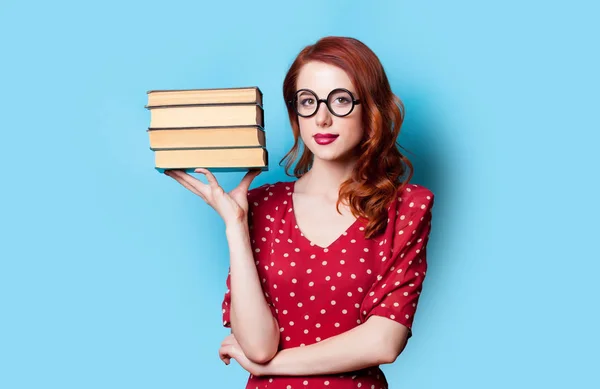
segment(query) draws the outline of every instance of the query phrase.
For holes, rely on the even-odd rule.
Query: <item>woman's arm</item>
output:
[[[254,260],[251,246],[247,221],[241,221],[226,226],[226,233],[230,254],[230,273],[231,297],[230,318],[232,331],[243,351],[250,360],[257,363],[265,363],[272,359],[278,348],[280,332],[278,324],[266,302]]]
[[[176,180],[186,188],[206,201],[224,220],[226,227],[226,232],[230,254],[230,296],[229,316],[232,330],[247,358],[258,363],[265,363],[275,355],[279,342],[279,330],[277,322],[265,299],[255,264],[249,236],[248,215],[249,206],[248,199],[250,193],[248,189],[253,180],[262,170],[249,170],[236,188],[228,193],[223,190],[214,176],[208,169],[199,168],[194,171],[205,175],[209,183],[206,184],[182,170],[169,170],[164,173]]]
[[[312,375],[344,373],[393,362],[403,350],[407,342],[408,328],[387,318],[376,316],[372,316],[364,323],[348,331],[315,344],[282,350],[269,362],[257,368],[257,373],[261,375]]]

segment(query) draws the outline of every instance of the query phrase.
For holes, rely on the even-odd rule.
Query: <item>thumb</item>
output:
[[[246,192],[252,182],[258,175],[262,173],[263,172],[259,169],[253,169],[248,171],[242,179],[238,187]]]

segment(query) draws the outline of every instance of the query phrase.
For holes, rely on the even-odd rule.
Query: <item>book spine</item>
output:
[[[266,132],[262,125],[237,125],[227,126],[205,126],[183,127],[148,127],[146,131],[151,131],[174,130],[183,130],[200,129],[198,130],[205,129],[222,129],[245,128],[255,128],[261,131]]]
[[[180,107],[191,107],[214,106],[236,106],[255,105],[263,109],[262,103],[254,102],[240,102],[238,103],[208,103],[186,104],[160,105],[146,105],[143,107],[150,110],[153,109],[175,108]]]

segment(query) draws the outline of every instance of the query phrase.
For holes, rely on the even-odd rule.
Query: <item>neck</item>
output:
[[[337,199],[340,187],[343,182],[350,178],[356,162],[356,158],[344,161],[328,161],[315,158],[311,168],[302,178],[302,191],[307,193],[325,195]]]

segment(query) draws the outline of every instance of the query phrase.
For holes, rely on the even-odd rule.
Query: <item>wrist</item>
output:
[[[237,219],[233,221],[227,222],[225,224],[226,235],[231,235],[241,233],[246,233],[248,230],[248,223],[246,218],[242,219]]]

